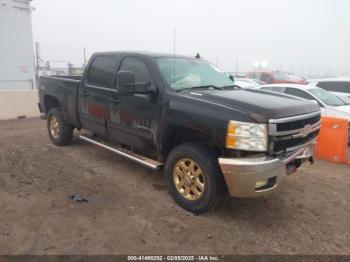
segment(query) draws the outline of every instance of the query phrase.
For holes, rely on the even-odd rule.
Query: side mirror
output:
[[[133,72],[127,71],[119,71],[117,74],[117,91],[119,95],[128,95],[139,94],[143,94],[148,95],[146,94],[156,95],[158,91],[158,88],[151,82],[135,82],[135,76]]]
[[[235,77],[233,75],[229,75],[230,81],[231,79],[234,83],[235,80]]]
[[[123,95],[131,95],[135,93],[135,74],[129,71],[119,71],[117,74],[117,86],[116,86],[118,94]]]

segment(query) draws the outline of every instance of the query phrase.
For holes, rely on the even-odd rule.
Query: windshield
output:
[[[185,58],[179,58],[164,57],[160,58],[156,58],[156,61],[162,74],[171,88],[177,91],[199,87],[208,88],[212,88],[221,89],[233,86],[234,82],[226,76],[225,77],[224,73],[211,64],[205,61],[197,59]]]
[[[332,106],[340,106],[347,105],[344,101],[339,98],[331,93],[323,89],[319,88],[315,88],[313,89],[309,89],[309,93],[310,92],[322,101],[327,105]]]

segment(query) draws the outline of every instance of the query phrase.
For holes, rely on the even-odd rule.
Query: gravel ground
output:
[[[350,212],[349,208],[350,196],[350,166],[317,161],[314,166],[306,165],[297,173],[286,179],[279,192],[269,196],[257,199],[234,199],[226,197],[208,214],[195,216],[179,208],[172,200],[167,190],[165,178],[161,172],[154,172],[111,153],[77,140],[69,147],[56,147],[50,143],[45,126],[45,121],[34,118],[30,119],[0,121],[0,254],[264,254],[350,254]],[[75,203],[67,196],[77,194],[87,198],[89,203]]]

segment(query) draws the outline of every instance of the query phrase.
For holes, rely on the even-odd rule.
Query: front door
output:
[[[94,57],[85,77],[79,91],[79,110],[80,120],[83,128],[101,136],[105,137],[107,136],[106,127],[106,123],[109,116],[109,112],[106,107],[112,94],[116,93],[114,86],[114,77],[117,66],[117,62],[115,56],[109,56],[103,55]]]
[[[130,147],[142,150],[145,150],[150,153],[154,150],[155,144],[153,141],[156,129],[158,116],[159,114],[157,99],[156,99],[150,95],[144,95],[136,94],[128,96],[115,94],[112,98],[109,104],[110,118],[107,124],[109,138],[112,140],[117,141]],[[138,83],[151,81],[150,82],[154,83],[154,81],[149,70],[144,61],[139,58],[129,56],[122,59],[119,71],[132,71],[135,75],[135,81]]]

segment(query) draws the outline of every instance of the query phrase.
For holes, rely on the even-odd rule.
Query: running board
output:
[[[160,169],[163,165],[163,164],[155,160],[148,158],[142,156],[125,149],[110,146],[87,137],[81,135],[78,137],[82,140],[87,142],[101,147],[117,154],[121,156],[134,161],[145,166],[155,170]]]

